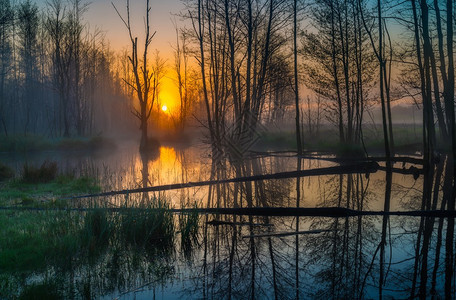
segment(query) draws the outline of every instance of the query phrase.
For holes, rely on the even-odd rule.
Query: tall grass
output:
[[[110,238],[114,232],[115,228],[113,220],[111,216],[103,208],[99,208],[94,210],[87,212],[84,218],[83,225],[81,231],[81,240],[82,244],[87,248],[89,254],[93,254],[108,246]]]
[[[148,250],[155,250],[168,251],[173,247],[175,231],[174,225],[173,214],[169,209],[169,205],[163,200],[154,198],[151,201],[141,204],[137,209],[133,208],[124,208],[124,210],[120,212],[119,219],[119,225],[122,238],[129,244],[136,247],[142,247]]]
[[[198,243],[199,214],[195,205],[195,209],[189,213],[179,215],[178,221],[179,225],[179,229],[181,234],[181,248],[185,255],[189,255],[193,249]]]
[[[94,207],[85,212],[67,211],[0,211],[0,274],[0,298],[30,299],[31,295],[41,295],[46,299],[66,298],[71,292],[58,281],[76,270],[94,270],[103,266],[116,274],[121,270],[133,273],[140,272],[161,280],[170,276],[173,272],[171,267],[172,261],[171,257],[175,254],[176,238],[180,231],[182,245],[185,245],[187,253],[191,253],[192,247],[197,243],[199,219],[197,211],[179,216],[175,216],[164,199],[153,199],[136,207],[125,206],[116,212],[100,207]],[[111,275],[106,274],[95,280],[109,281]],[[88,289],[76,295],[95,295]],[[118,280],[118,275],[113,273],[113,280]],[[16,275],[20,275],[22,279],[16,282]]]

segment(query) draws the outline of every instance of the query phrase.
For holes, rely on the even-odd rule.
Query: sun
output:
[[[163,105],[162,108],[161,108],[163,112],[166,112],[168,109],[166,105]]]

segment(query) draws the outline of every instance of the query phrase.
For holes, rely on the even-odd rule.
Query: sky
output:
[[[96,27],[104,31],[113,49],[118,50],[126,47],[130,47],[128,33],[127,29],[120,19],[111,3],[112,2],[123,16],[126,16],[126,0],[92,0],[84,19],[89,23],[91,27]],[[176,40],[175,30],[172,21],[173,19],[180,20],[175,14],[183,9],[183,5],[180,0],[150,0],[151,11],[150,16],[151,31],[157,31],[151,45],[152,49],[158,49],[163,56],[170,59],[171,45]],[[138,36],[138,39],[142,39],[144,32],[144,24],[146,0],[130,0],[131,17],[133,29],[133,34]]]
[[[161,83],[159,101],[161,106],[165,105],[168,109],[168,113],[173,114],[173,110],[177,109],[179,101],[179,95],[175,80],[171,78],[174,74],[172,66],[174,60],[172,47],[176,42],[176,35],[173,20],[179,24],[179,17],[175,15],[180,12],[184,6],[180,0],[150,0],[151,11],[150,14],[150,30],[156,33],[150,46],[150,61],[152,61],[155,54],[155,49],[159,51],[160,57],[167,61],[167,72]],[[105,34],[106,38],[109,42],[112,50],[131,49],[131,43],[129,38],[128,31],[115,10],[112,4],[113,3],[121,14],[126,20],[126,0],[106,0],[92,0],[88,10],[84,16],[84,20],[90,25],[91,29],[101,29]],[[144,43],[146,0],[130,0],[130,10],[133,35],[138,37],[138,44],[141,45]]]

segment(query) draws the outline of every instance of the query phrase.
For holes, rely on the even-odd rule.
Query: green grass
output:
[[[123,207],[115,213],[98,206],[85,212],[78,211],[43,210],[39,211],[0,211],[0,274],[0,298],[29,299],[53,299],[66,298],[75,291],[66,291],[62,283],[66,281],[66,276],[76,270],[107,269],[106,278],[94,276],[88,280],[101,280],[103,285],[88,282],[94,286],[104,286],[112,277],[115,283],[119,272],[153,273],[156,279],[163,280],[172,274],[172,269],[169,265],[174,251],[177,229],[188,239],[196,241],[198,233],[198,215],[196,211],[179,219],[170,212],[168,204],[164,200],[154,199],[135,208]],[[91,295],[90,288],[84,291],[84,295]]]
[[[155,204],[150,204],[141,209],[125,209],[118,213],[110,212],[101,208],[96,208],[87,212],[65,211],[0,211],[0,273],[37,272],[44,270],[48,266],[58,266],[63,267],[80,258],[74,255],[82,256],[98,254],[109,245],[125,245],[132,248],[163,253],[169,252],[173,248],[175,235],[174,216],[162,201],[157,200]],[[198,221],[188,226],[189,232],[196,236]]]
[[[15,179],[5,182],[0,185],[0,205],[31,205],[35,206],[44,204],[49,205],[56,205],[56,198],[80,194],[95,193],[101,191],[101,189],[94,178],[88,177],[76,177],[68,175],[60,175],[50,182],[42,183],[29,183],[19,179]]]
[[[99,208],[85,214],[84,219],[83,225],[81,231],[81,244],[85,246],[89,254],[100,253],[104,248],[108,246],[110,237],[114,234],[115,229],[115,225],[114,221],[110,215],[106,211],[101,208]]]
[[[158,199],[153,199],[147,203],[143,203],[136,209],[126,209],[120,213],[119,227],[119,231],[123,235],[123,239],[132,246],[139,247],[149,250],[168,250],[174,241],[174,237],[175,229],[173,215],[170,211],[168,205],[164,200]]]
[[[28,165],[27,163],[23,166],[22,181],[26,183],[47,183],[55,180],[58,171],[58,167],[56,162],[50,162],[46,161],[39,167],[37,167],[32,165]]]
[[[179,227],[181,239],[181,248],[184,254],[188,257],[191,253],[191,252],[198,243],[199,214],[196,210],[196,205],[194,210],[187,214],[183,214],[179,215]]]
[[[78,215],[64,212],[44,212],[2,211],[0,214],[0,248],[0,273],[13,272],[38,271],[42,270],[49,264],[56,261],[65,262],[65,260],[78,252],[78,240],[76,237],[79,231],[80,221]]]

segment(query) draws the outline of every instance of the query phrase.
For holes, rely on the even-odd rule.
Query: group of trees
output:
[[[364,27],[362,11],[365,7],[365,1],[355,0],[347,1],[324,1],[311,7],[314,12],[311,16],[315,30],[304,33],[302,50],[305,69],[304,75],[305,83],[313,92],[327,101],[326,110],[328,111],[327,118],[338,127],[340,142],[359,143],[361,138],[363,119],[369,98],[369,92],[373,87],[375,65],[373,52],[370,48],[370,43],[368,39],[368,33]]]
[[[176,29],[177,38],[174,47],[174,69],[180,104],[179,113],[173,119],[177,127],[183,129],[197,102],[201,101],[214,154],[219,154],[236,145],[238,154],[254,138],[259,125],[279,121],[288,114],[296,119],[297,143],[301,149],[303,136],[299,131],[305,116],[316,115],[309,107],[316,107],[318,118],[323,115],[337,127],[340,143],[361,143],[366,110],[375,102],[381,106],[386,155],[394,155],[394,144],[391,104],[393,98],[412,97],[423,107],[423,139],[426,157],[431,157],[438,140],[445,141],[455,149],[453,33],[454,14],[452,1],[403,1],[330,0],[311,2],[280,0],[257,0],[240,1],[188,0],[183,15],[188,28]],[[145,10],[146,30],[145,41],[139,44],[130,24],[129,2],[127,0],[127,15],[119,14],[129,33],[132,48],[124,55],[116,56],[109,48],[101,32],[91,31],[82,18],[89,5],[79,0],[51,0],[41,8],[27,0],[13,6],[9,0],[0,0],[0,127],[3,134],[22,132],[44,133],[54,136],[85,135],[109,128],[110,120],[122,118],[132,124],[131,111],[139,118],[145,141],[154,103],[158,103],[160,81],[164,74],[164,62],[158,58],[151,61],[151,45],[154,33],[149,24],[151,6],[147,0]],[[304,112],[302,85],[312,92],[309,99],[318,99],[318,105],[309,101]],[[400,89],[403,94],[391,93]]]
[[[288,48],[286,30],[290,25],[289,18],[290,14],[289,3],[283,0],[247,1],[205,1],[199,0],[186,3],[188,11],[185,15],[191,23],[190,30],[185,32],[194,39],[195,51],[201,75],[202,96],[207,118],[207,125],[214,154],[221,154],[227,146],[237,145],[242,153],[242,148],[253,136],[259,122],[266,120],[264,111],[271,111],[277,116],[282,103],[291,93],[293,71],[288,56]],[[267,110],[268,104],[273,107]]]
[[[83,15],[89,5],[79,0],[64,1],[56,0],[48,1],[44,7],[40,7],[28,0],[13,6],[9,0],[1,0],[0,5],[0,116],[1,130],[3,134],[44,134],[52,137],[95,134],[111,129],[119,118],[128,125],[130,117],[123,112],[129,111],[119,77],[119,72],[115,70],[116,64],[115,55],[110,51],[102,33],[96,30],[92,32],[83,20]]]
[[[330,0],[309,2],[280,0],[232,1],[195,0],[187,2],[184,16],[191,25],[184,33],[191,38],[194,54],[201,73],[201,89],[213,151],[223,153],[224,144],[241,146],[254,136],[258,125],[284,116],[283,111],[296,112],[298,149],[301,145],[302,135],[299,131],[304,114],[303,93],[299,94],[299,88],[303,85],[312,92],[311,98],[318,99],[318,116],[323,115],[337,127],[340,143],[361,143],[366,111],[375,104],[381,109],[386,156],[394,156],[394,143],[392,113],[392,103],[395,99],[414,98],[416,104],[423,108],[423,141],[425,145],[425,156],[430,159],[438,137],[444,146],[452,146],[454,133],[454,119],[453,6],[451,1],[402,1]],[[309,110],[306,115],[316,115]]]

